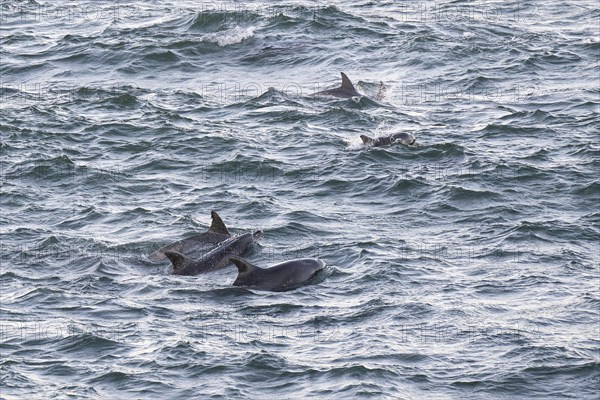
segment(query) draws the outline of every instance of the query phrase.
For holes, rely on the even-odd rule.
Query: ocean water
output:
[[[2,0],[0,7],[0,295],[0,398],[5,399],[373,398],[382,399],[598,399],[600,390],[600,140],[600,10],[598,1],[330,1],[324,2],[78,1],[53,2]],[[262,229],[265,235],[247,257],[260,267],[299,257],[319,257],[329,265],[320,282],[280,294],[233,287],[235,267],[193,277],[171,276],[168,262],[151,262],[146,256],[163,245],[207,230],[211,210],[216,210],[233,233]],[[358,135],[387,135],[400,132],[414,133],[420,146],[364,147]],[[311,93],[340,85],[340,72],[346,73],[365,97],[349,99],[311,97]]]

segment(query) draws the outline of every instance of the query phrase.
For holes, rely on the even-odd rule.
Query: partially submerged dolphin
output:
[[[204,253],[216,245],[226,240],[231,237],[229,232],[221,218],[215,211],[211,211],[212,223],[208,231],[201,234],[172,243],[150,254],[148,258],[153,261],[157,261],[166,259],[165,251],[175,251],[189,256],[197,252]]]
[[[399,143],[407,145],[411,145],[415,144],[416,140],[415,136],[409,133],[396,133],[396,134],[374,138],[369,137],[365,135],[359,135],[365,145],[369,145],[374,147],[378,147],[395,143]]]
[[[241,255],[252,247],[262,235],[262,231],[259,230],[252,234],[248,233],[232,237],[219,244],[218,246],[198,259],[194,260],[179,252],[170,250],[165,251],[165,255],[169,258],[173,266],[173,274],[180,275],[195,275],[216,270],[224,267],[230,264],[230,258]]]
[[[330,96],[344,98],[358,97],[362,97],[363,95],[357,91],[352,83],[345,73],[341,72],[342,82],[341,86],[337,88],[328,90],[320,91],[313,94],[313,96]]]
[[[323,270],[326,265],[322,260],[306,258],[287,261],[268,268],[260,268],[239,257],[231,257],[230,261],[234,263],[238,269],[238,276],[232,285],[248,287],[253,289],[271,291],[284,291],[297,288],[311,281],[319,271]]]

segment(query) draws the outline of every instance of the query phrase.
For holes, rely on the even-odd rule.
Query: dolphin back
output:
[[[166,251],[175,251],[190,256],[200,253],[205,253],[215,246],[231,237],[229,232],[223,221],[216,211],[211,211],[212,222],[210,227],[206,232],[169,244],[150,254],[147,258],[152,261],[159,261],[167,258]]]
[[[232,258],[231,261],[238,267],[238,276],[233,285],[247,287],[258,290],[275,291],[285,291],[294,289],[302,286],[310,282],[315,275],[327,265],[322,260],[316,259],[299,259],[287,261],[268,268],[260,268],[241,258]]]
[[[175,251],[164,252],[173,265],[173,273],[180,275],[195,275],[220,269],[230,264],[230,258],[242,255],[252,247],[256,242],[256,237],[260,237],[259,231],[253,234],[249,233],[231,237],[218,245],[218,246],[201,257],[195,260],[180,253]]]

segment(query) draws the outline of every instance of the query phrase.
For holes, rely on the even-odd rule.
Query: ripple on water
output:
[[[466,17],[464,4],[443,2],[415,9],[388,2],[355,2],[322,6],[293,3],[259,7],[174,6],[153,1],[116,7],[98,3],[94,15],[79,12],[83,3],[44,5],[10,1],[2,3],[2,74],[0,126],[0,173],[3,233],[0,248],[2,391],[7,398],[474,398],[597,398],[597,342],[590,328],[598,316],[597,263],[598,244],[597,41],[593,37],[599,12],[584,6],[507,3]],[[246,257],[264,267],[295,257],[319,257],[329,264],[322,277],[299,290],[279,294],[234,287],[235,267],[193,277],[172,276],[168,262],[151,262],[146,255],[169,243],[207,230],[209,210],[219,211],[233,233],[263,229],[263,239]],[[420,146],[365,147],[359,135],[381,136],[399,132],[413,132]],[[339,71],[347,73],[364,97],[351,99],[312,97],[314,92],[339,85]]]

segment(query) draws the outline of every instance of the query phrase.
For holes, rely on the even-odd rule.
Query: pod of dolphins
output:
[[[258,290],[277,291],[284,291],[294,289],[309,283],[326,265],[322,260],[309,258],[299,259],[284,262],[268,268],[261,268],[240,257],[253,247],[262,235],[262,231],[240,234],[235,236],[231,235],[217,212],[211,211],[212,223],[207,232],[170,244],[150,254],[148,258],[153,261],[163,260],[167,258],[171,261],[173,274],[180,275],[196,275],[217,270],[233,264],[238,268],[238,276],[232,285],[246,287]],[[204,253],[195,257],[199,252]]]
[[[241,256],[248,252],[258,241],[263,233],[259,230],[253,233],[246,233],[232,236],[218,214],[214,211],[211,212],[212,223],[208,231],[195,236],[172,243],[150,254],[148,258],[153,261],[170,260],[172,265],[172,273],[178,275],[196,275],[213,271],[224,268],[232,264],[238,268],[238,275],[233,285],[268,291],[284,291],[297,288],[311,282],[319,272],[325,269],[326,265],[322,260],[311,258],[298,259],[286,261],[268,268],[262,268],[252,264]],[[388,136],[373,138],[363,135],[359,136],[364,144],[375,147],[399,143],[410,146],[415,144],[416,140],[411,133],[396,133]],[[342,82],[340,87],[314,93],[314,96],[330,96],[342,98],[362,97],[347,76],[341,72]]]
[[[391,135],[376,138],[372,138],[365,135],[360,136],[363,144],[374,147],[378,147],[398,143],[410,146],[416,145],[416,138],[411,133],[396,133]],[[332,89],[321,91],[313,94],[313,96],[328,96],[342,98],[364,97],[364,95],[358,92],[350,80],[345,73],[341,72],[342,82],[340,87]],[[381,83],[382,89],[385,89]]]

